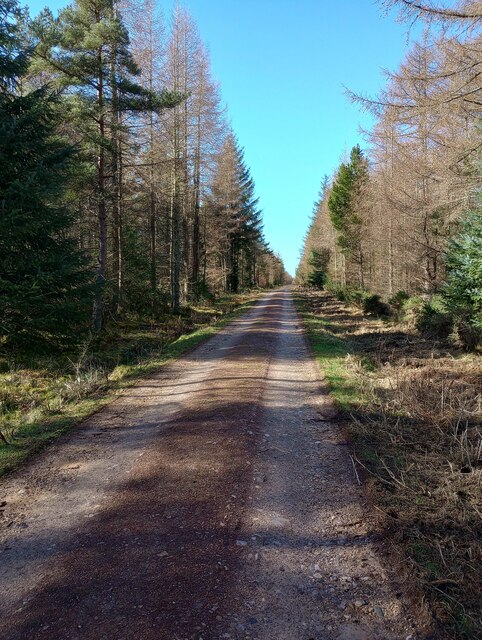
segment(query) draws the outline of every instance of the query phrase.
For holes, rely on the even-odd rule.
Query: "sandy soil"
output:
[[[2,523],[0,530],[0,637],[5,639],[188,640],[248,639],[269,640],[423,640],[435,637],[415,619],[373,524],[373,518],[354,479],[347,444],[336,423],[336,412],[308,349],[288,289],[267,294],[251,311],[187,356],[127,392],[1,484]]]

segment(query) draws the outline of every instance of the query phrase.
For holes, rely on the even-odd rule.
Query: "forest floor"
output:
[[[0,476],[16,468],[28,458],[70,429],[76,424],[109,402],[122,390],[134,384],[139,378],[155,371],[194,347],[212,335],[220,328],[253,305],[261,291],[239,294],[230,294],[199,306],[184,308],[179,316],[168,313],[155,320],[141,322],[134,316],[121,322],[112,321],[99,339],[89,339],[76,351],[34,355],[18,351],[0,354]]]
[[[252,309],[183,357],[123,392],[119,397],[2,481],[0,544],[1,637],[10,640],[123,640],[256,640],[426,640],[444,637],[435,629],[412,582],[399,572],[398,553],[386,545],[374,513],[356,480],[347,439],[339,427],[337,410],[306,342],[305,331],[294,308],[290,289],[265,294]]]
[[[311,345],[341,410],[340,419],[351,444],[353,464],[378,517],[378,525],[385,533],[387,542],[400,549],[400,562],[407,564],[405,573],[415,574],[433,614],[449,638],[482,639],[482,385],[482,363],[480,355],[468,355],[446,342],[425,339],[407,324],[399,324],[365,316],[360,310],[340,302],[326,292],[298,290],[295,296],[297,306],[303,317]]]

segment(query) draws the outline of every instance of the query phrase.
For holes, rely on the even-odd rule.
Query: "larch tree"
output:
[[[166,186],[166,172],[169,161],[162,128],[162,114],[153,110],[147,112],[136,114],[136,120],[131,126],[135,132],[136,146],[130,162],[130,174],[137,187],[133,195],[137,205],[145,210],[147,219],[148,239],[150,305],[155,313],[158,308],[161,294],[160,287],[165,284],[163,277],[164,265],[161,258],[162,252],[166,253],[165,238],[167,234],[165,214]],[[164,70],[166,51],[166,29],[162,13],[153,0],[123,0],[120,4],[121,15],[129,30],[132,55],[140,71],[137,81],[150,93],[161,92],[165,84]],[[140,215],[135,210],[135,216]]]
[[[191,271],[191,288],[194,299],[198,298],[205,286],[201,272],[201,262],[205,253],[207,241],[206,233],[205,214],[203,225],[202,212],[206,193],[215,162],[215,158],[225,134],[224,115],[224,110],[221,104],[219,88],[211,77],[209,57],[204,47],[201,43],[196,53],[197,63],[194,75],[193,88],[190,101],[193,116],[192,121],[193,150],[192,165],[192,186],[193,190],[192,205],[192,248]]]
[[[93,197],[97,211],[98,234],[97,267],[98,292],[93,313],[93,328],[99,332],[103,323],[108,276],[114,293],[114,301],[121,298],[119,288],[122,284],[121,240],[119,190],[121,182],[119,175],[119,121],[121,112],[139,111],[171,107],[179,101],[179,96],[166,92],[156,95],[145,90],[135,80],[139,70],[130,53],[128,34],[112,0],[77,0],[74,4],[61,11],[55,20],[47,9],[35,22],[33,31],[38,40],[36,51],[38,67],[47,70],[60,88],[71,95],[70,114],[82,136],[82,142],[96,169]],[[114,226],[113,265],[108,275],[108,215],[111,209]]]
[[[75,148],[76,163],[69,163],[66,151],[65,176],[51,171],[52,178],[56,180],[60,199],[49,202],[66,216],[65,239],[85,254],[97,278],[90,324],[97,334],[111,318],[160,317],[170,308],[176,311],[202,296],[266,283],[267,287],[285,277],[280,258],[271,251],[263,238],[261,216],[254,193],[254,185],[238,148],[236,176],[239,189],[236,212],[222,206],[225,192],[213,200],[227,130],[218,87],[211,77],[210,60],[194,22],[186,10],[177,5],[170,25],[166,29],[154,0],[77,0],[54,17],[48,9],[32,22],[27,19],[25,32],[32,36],[32,55],[22,72],[21,85],[24,99],[42,90],[53,112],[50,140],[69,140],[65,148]],[[224,282],[220,282],[217,257],[225,256]],[[55,100],[44,86],[47,82],[55,93]],[[56,119],[57,107],[64,117]]]
[[[218,157],[218,161],[210,193],[211,224],[217,228],[217,247],[215,251],[218,258],[223,280],[223,289],[236,293],[240,288],[248,287],[253,284],[255,264],[262,235],[261,213],[258,208],[258,201],[254,192],[254,183],[244,160],[244,155],[233,133],[231,131],[226,137]]]
[[[449,3],[431,0],[381,0],[381,4],[388,8],[395,7],[399,9],[401,18],[413,22],[413,20],[419,19],[427,23],[439,25],[443,27],[464,25],[462,26],[473,25],[482,20],[482,3],[477,0],[461,0]]]

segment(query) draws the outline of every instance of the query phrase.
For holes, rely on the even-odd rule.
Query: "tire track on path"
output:
[[[1,637],[10,640],[92,640],[217,640],[221,638],[271,640],[389,640],[430,638],[426,631],[418,629],[378,552],[369,514],[358,488],[353,484],[346,444],[331,421],[334,414],[327,391],[321,385],[287,289],[267,294],[252,310],[182,359],[127,392],[2,484],[6,504],[0,538]]]

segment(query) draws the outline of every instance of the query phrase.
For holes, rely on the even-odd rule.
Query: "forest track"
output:
[[[251,310],[188,355],[128,391],[2,483],[0,500],[3,520],[0,531],[0,637],[5,640],[216,640],[220,639],[297,640],[422,640],[433,636],[415,620],[394,571],[381,552],[381,544],[360,488],[354,481],[347,444],[336,424],[336,412],[310,353],[288,288],[267,294]]]

